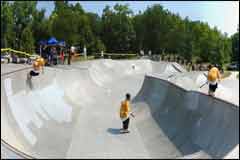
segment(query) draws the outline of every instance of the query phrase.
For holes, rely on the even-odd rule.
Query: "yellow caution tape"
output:
[[[1,48],[1,53],[6,51],[10,51],[16,53],[23,54],[21,55],[29,56],[29,57],[34,55],[32,54],[30,54],[25,52],[19,51],[9,48],[3,48],[2,50]]]

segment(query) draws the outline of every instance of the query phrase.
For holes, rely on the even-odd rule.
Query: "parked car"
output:
[[[24,64],[27,63],[28,58],[19,58],[19,62],[20,64]]]
[[[5,63],[6,60],[5,59],[2,55],[1,57],[1,63]]]
[[[227,68],[229,70],[239,70],[239,63],[235,62],[231,63]]]
[[[11,56],[7,54],[8,55],[1,55],[1,63],[10,63],[11,61]]]

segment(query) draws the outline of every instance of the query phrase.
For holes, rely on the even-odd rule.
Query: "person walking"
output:
[[[72,64],[71,63],[71,50],[68,54],[68,65]]]
[[[72,46],[70,49],[68,56],[68,65],[72,64],[71,63],[72,56],[74,55],[75,51],[75,47]]]
[[[121,102],[120,113],[120,117],[122,121],[122,129],[120,131],[123,133],[129,133],[129,129],[128,131],[130,120],[130,115],[134,117],[133,113],[130,112],[131,109],[130,106],[131,95],[128,93],[127,92],[125,100]]]
[[[52,63],[52,59],[53,49],[51,47],[50,50],[49,49],[47,56],[48,54],[48,63],[51,67]]]

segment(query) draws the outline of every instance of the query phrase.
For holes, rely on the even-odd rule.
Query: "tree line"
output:
[[[178,55],[190,62],[204,62],[217,63],[221,65],[233,61],[239,61],[239,31],[230,37],[220,32],[216,27],[212,28],[206,23],[199,21],[191,21],[188,17],[182,18],[177,14],[172,13],[158,4],[148,7],[145,11],[134,14],[128,5],[124,5],[116,4],[113,8],[106,6],[103,10],[102,16],[89,12],[84,11],[80,3],[70,4],[66,1],[55,1],[53,11],[49,17],[45,17],[45,9],[37,10],[37,1],[17,1],[11,2],[1,1],[1,48],[7,47],[32,53],[36,51],[39,41],[53,36],[61,40],[65,40],[68,45],[75,45],[87,48],[88,54],[100,53],[102,51],[110,53],[138,53],[143,49],[146,54],[150,49],[152,54],[159,55],[169,54],[172,55]]]

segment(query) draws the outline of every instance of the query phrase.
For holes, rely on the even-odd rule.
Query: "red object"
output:
[[[64,61],[64,52],[61,52],[60,56],[62,61]]]

